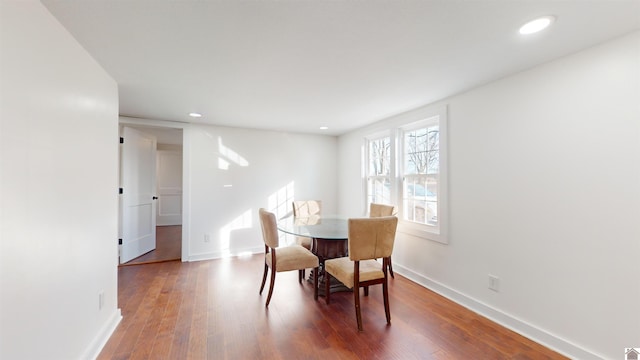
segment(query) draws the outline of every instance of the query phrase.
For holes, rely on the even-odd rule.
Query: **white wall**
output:
[[[445,245],[399,233],[394,252],[394,269],[428,286],[531,337],[575,358],[621,358],[625,347],[640,346],[640,220],[640,32],[627,36],[495,82],[432,105],[449,104],[449,152],[450,244]],[[339,138],[340,211],[352,211],[360,204],[359,153],[363,134],[397,120],[389,119]],[[500,277],[500,293],[488,290],[488,273]]]
[[[48,12],[39,1],[2,1],[0,12],[1,55],[0,134],[1,143],[0,258],[0,359],[82,359],[95,357],[121,317],[117,302],[117,138],[118,103],[117,85],[106,73]],[[99,310],[99,295],[104,292],[104,306]]]
[[[189,182],[184,196],[189,196],[189,208],[186,212],[190,215],[188,250],[188,260],[194,260],[214,258],[246,251],[263,252],[264,248],[257,211],[260,207],[271,208],[268,200],[292,182],[295,199],[322,199],[324,213],[335,213],[337,206],[337,176],[336,171],[337,137],[297,134],[214,126],[194,125],[186,129],[185,150]],[[219,167],[220,158],[230,164],[225,171]],[[209,242],[205,242],[205,234],[209,235]],[[286,203],[287,209],[291,208],[291,203]]]

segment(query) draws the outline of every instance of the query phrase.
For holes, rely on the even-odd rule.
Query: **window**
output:
[[[424,108],[402,116],[402,121],[392,119],[388,120],[395,123],[384,135],[370,136],[366,139],[365,165],[367,206],[372,202],[391,204],[398,208],[400,222],[399,231],[441,242],[447,243],[446,230],[447,184],[446,173],[446,106],[432,108]]]
[[[403,194],[402,200],[403,219],[408,221],[438,227],[438,202],[439,156],[439,128],[437,120],[421,122],[417,127],[403,130],[402,174]]]
[[[370,203],[375,203],[392,204],[391,199],[391,140],[389,136],[385,136],[367,139],[367,164],[366,168],[367,174],[367,209]]]

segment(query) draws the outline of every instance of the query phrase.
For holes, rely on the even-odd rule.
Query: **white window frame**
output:
[[[369,172],[369,141],[389,136],[391,144],[391,176],[390,180],[391,188],[391,204],[397,207],[399,222],[398,231],[445,244],[448,244],[448,154],[448,133],[447,105],[427,107],[400,116],[389,121],[391,125],[384,130],[365,136],[363,177],[364,185],[364,202],[368,210],[369,188],[368,184]],[[404,132],[437,123],[439,130],[439,161],[437,205],[437,226],[425,224],[404,220],[403,197],[404,163]]]

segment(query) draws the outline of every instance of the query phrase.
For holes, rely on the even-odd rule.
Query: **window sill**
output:
[[[398,229],[399,232],[411,235],[417,237],[433,241],[444,244],[448,244],[448,237],[440,233],[431,230],[426,226],[417,225],[412,223],[404,222],[400,222]]]

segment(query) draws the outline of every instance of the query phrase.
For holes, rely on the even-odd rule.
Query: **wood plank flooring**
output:
[[[396,274],[390,281],[391,326],[386,324],[380,286],[371,287],[369,297],[361,297],[364,332],[357,332],[352,293],[332,293],[331,305],[325,305],[324,298],[314,301],[311,283],[297,284],[297,272],[278,273],[273,296],[269,309],[264,306],[268,289],[258,295],[263,267],[263,255],[188,263],[177,261],[119,268],[119,304],[124,318],[97,359],[422,359],[566,359],[556,353],[482,317]]]
[[[177,260],[181,260],[182,238],[182,225],[177,225],[173,226],[156,226],[156,249],[121,265],[122,266],[146,264],[150,263],[166,261]]]

